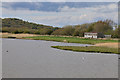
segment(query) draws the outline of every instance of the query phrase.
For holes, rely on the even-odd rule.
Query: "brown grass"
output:
[[[19,38],[26,37],[30,37],[34,36],[38,36],[40,35],[30,34],[18,34],[6,33],[0,33],[0,36],[4,37],[2,38],[13,37]]]
[[[96,46],[100,46],[112,48],[119,48],[120,43],[116,43],[118,42],[114,43],[98,43],[94,45]]]

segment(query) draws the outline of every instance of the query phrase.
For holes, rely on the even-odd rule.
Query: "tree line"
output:
[[[85,32],[97,32],[102,33],[108,35],[112,35],[113,38],[118,38],[119,36],[118,34],[120,29],[119,28],[120,26],[118,26],[111,20],[107,20],[109,19],[102,21],[102,20],[95,22],[89,23],[78,25],[67,25],[61,28],[59,27],[55,27],[41,24],[31,23],[33,22],[24,21],[20,19],[14,18],[4,18],[6,19],[1,19],[2,21],[2,29],[0,29],[0,31],[5,32],[17,34],[20,33],[38,34],[43,35],[58,35],[73,36],[78,36],[83,37]]]

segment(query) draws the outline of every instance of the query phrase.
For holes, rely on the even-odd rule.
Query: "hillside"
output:
[[[6,19],[2,19],[2,32],[8,32],[12,33],[10,32],[15,33],[30,33],[35,34],[33,33],[38,34],[51,34],[54,30],[58,29],[56,27],[48,26],[49,25],[38,24],[26,21],[20,20],[22,19],[12,18],[4,18]]]
[[[17,27],[15,28],[20,27],[25,27],[33,29],[46,28],[52,28],[54,27],[50,26],[39,24],[34,23],[21,20],[22,19],[12,18],[4,18],[6,19],[2,19],[2,26],[5,27]]]

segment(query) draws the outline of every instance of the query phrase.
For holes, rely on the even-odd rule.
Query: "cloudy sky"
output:
[[[18,18],[23,19],[23,20],[37,23],[44,24],[48,25],[61,27],[67,25],[74,25],[79,24],[88,23],[100,20],[110,19],[117,23],[118,21],[118,6],[117,2],[2,2],[2,18]]]
[[[29,2],[27,1],[32,2],[119,2],[119,0],[0,0],[3,2]]]

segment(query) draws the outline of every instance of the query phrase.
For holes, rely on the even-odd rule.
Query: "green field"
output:
[[[108,40],[94,39],[86,39],[74,37],[67,37],[53,36],[35,36],[33,37],[24,37],[24,39],[28,39],[39,40],[43,40],[54,41],[61,42],[74,43],[88,44],[104,43],[111,42],[118,42],[118,40],[114,40],[106,39]]]
[[[64,50],[67,50],[81,52],[91,52],[104,53],[111,53],[120,54],[120,53],[117,48],[113,48],[103,47],[89,46],[87,47],[73,46],[51,46],[51,47]]]

